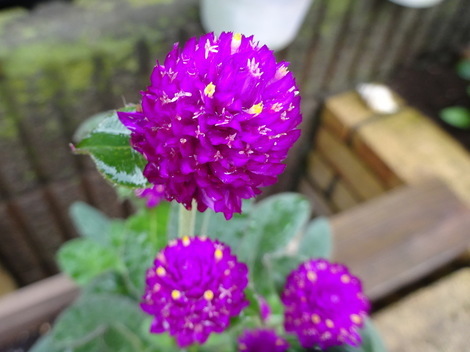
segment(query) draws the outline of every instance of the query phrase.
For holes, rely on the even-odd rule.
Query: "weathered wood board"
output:
[[[378,299],[450,262],[463,253],[470,244],[470,237],[467,232],[470,227],[470,208],[460,200],[446,184],[436,179],[430,179],[417,184],[402,187],[389,192],[385,195],[356,206],[348,211],[331,216],[331,221],[334,238],[334,258],[348,265],[353,272],[362,278],[367,293],[371,299]]]

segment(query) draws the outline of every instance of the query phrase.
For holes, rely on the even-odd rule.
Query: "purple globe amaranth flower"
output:
[[[286,166],[282,162],[286,157],[289,149],[301,134],[297,127],[301,121],[299,92],[293,76],[287,69],[288,63],[284,62],[277,63],[272,51],[265,46],[260,47],[253,38],[231,33],[223,33],[218,37],[211,33],[198,38],[192,38],[180,49],[176,43],[162,65],[157,62],[151,75],[151,84],[142,94],[141,108],[134,112],[117,112],[121,121],[131,132],[131,143],[134,149],[143,154],[148,162],[143,173],[151,183],[165,185],[167,200],[176,200],[190,210],[193,199],[197,201],[198,211],[205,211],[208,207],[217,212],[223,212],[227,219],[231,218],[234,212],[241,212],[241,200],[251,198],[260,193],[259,187],[273,185]]]
[[[238,340],[238,352],[285,352],[289,347],[288,342],[284,339],[278,336],[273,330],[267,329],[259,329],[255,330],[248,330],[243,333]]]
[[[161,201],[165,199],[165,187],[162,185],[154,185],[153,187],[141,189],[137,189],[135,192],[136,196],[147,199],[146,200],[146,204],[148,208],[151,208],[155,207],[160,204]]]
[[[323,349],[338,345],[346,344],[357,346],[361,343],[359,328],[363,326],[364,320],[370,307],[369,301],[363,293],[360,280],[351,274],[344,265],[329,262],[323,259],[306,261],[288,275],[281,298],[285,308],[285,317],[284,326],[286,331],[297,335],[301,344],[305,348],[311,348],[317,345]]]
[[[212,332],[220,333],[228,327],[230,318],[238,315],[249,303],[245,296],[244,291],[248,283],[248,270],[246,264],[238,262],[228,246],[220,242],[203,237],[185,237],[173,241],[158,254],[152,267],[146,273],[146,288],[141,307],[147,313],[154,316],[149,332],[156,333],[168,332],[171,336],[175,337],[178,345],[184,347],[196,343],[203,344]]]

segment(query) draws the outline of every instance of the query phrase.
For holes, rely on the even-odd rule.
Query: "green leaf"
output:
[[[70,209],[70,215],[75,227],[81,236],[89,238],[103,245],[109,244],[108,233],[110,224],[110,220],[101,212],[95,208],[83,202],[75,202]]]
[[[461,60],[457,65],[457,72],[460,77],[466,80],[470,80],[470,60],[468,59],[463,59],[465,60]]]
[[[295,255],[284,255],[280,256],[267,257],[266,261],[266,265],[269,271],[269,275],[274,284],[274,286],[277,292],[280,292],[284,286],[287,275],[292,271],[300,265],[304,260],[303,258]]]
[[[308,226],[300,240],[297,250],[297,255],[306,260],[312,258],[331,258],[333,246],[332,239],[330,221],[325,217],[319,217],[310,222]]]
[[[361,331],[362,343],[360,347],[355,347],[348,345],[344,345],[331,348],[328,349],[327,352],[388,352],[384,344],[380,335],[374,326],[370,319],[366,319],[364,327]]]
[[[440,118],[451,126],[456,127],[462,129],[470,129],[470,110],[464,107],[456,106],[452,107],[446,108],[440,111]]]
[[[120,295],[127,296],[128,294],[125,283],[121,274],[115,272],[109,271],[101,274],[97,276],[90,282],[82,288],[81,293],[83,295],[110,294]]]
[[[372,321],[368,318],[365,322],[365,325],[361,333],[363,340],[362,347],[365,352],[386,352],[387,350],[383,341],[378,331],[375,327]]]
[[[268,295],[274,288],[272,278],[270,278],[265,256],[267,254],[271,255],[285,252],[287,247],[294,237],[298,235],[307,222],[310,216],[311,210],[309,201],[302,195],[294,193],[283,193],[268,198],[255,205],[254,209],[250,214],[250,220],[249,225],[241,244],[238,253],[241,260],[246,262],[250,269],[251,278],[256,290],[263,295]]]
[[[88,295],[81,298],[71,307],[61,315],[55,324],[51,336],[55,346],[63,348],[75,348],[85,344],[99,337],[103,337],[109,329],[117,327],[119,329],[124,323],[127,330],[138,336],[144,316],[136,302],[117,295],[102,294],[100,295]]]
[[[93,278],[102,273],[109,270],[120,268],[120,261],[116,254],[110,249],[104,247],[88,239],[81,238],[72,240],[63,245],[58,252],[57,259],[62,270],[79,284],[82,285],[90,282]]]
[[[94,115],[90,117],[83,122],[81,124],[77,129],[74,134],[72,138],[74,142],[78,143],[90,134],[91,134],[93,130],[97,128],[102,122],[105,119],[109,116],[110,112],[106,111],[107,112],[102,112]]]
[[[130,142],[130,132],[119,120],[116,111],[106,112],[106,115],[101,123],[87,135],[76,145],[75,150],[78,153],[90,154],[96,164],[99,171],[112,182],[119,185],[136,188],[143,188],[148,187],[148,182],[141,172],[146,164],[145,158],[131,147]],[[127,108],[131,111],[136,108]]]
[[[129,218],[126,223],[127,228],[128,228],[134,232],[147,232],[150,234],[149,239],[150,243],[155,251],[162,249],[167,243],[167,233],[170,217],[171,203],[164,201],[154,208],[145,208]]]

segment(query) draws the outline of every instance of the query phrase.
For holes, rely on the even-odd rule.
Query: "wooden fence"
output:
[[[76,235],[68,217],[67,210],[71,203],[77,200],[87,201],[113,216],[125,216],[130,211],[118,201],[110,186],[103,181],[87,158],[72,155],[68,146],[78,125],[87,117],[100,111],[121,106],[123,98],[129,102],[138,100],[138,93],[147,83],[149,73],[155,58],[161,59],[172,43],[203,32],[199,24],[196,0],[176,0],[168,3],[122,0],[117,1],[76,0],[74,4],[60,4],[46,5],[33,13],[11,12],[0,14],[0,261],[21,286],[57,273],[54,254],[60,244]],[[296,41],[287,49],[277,54],[280,58],[290,61],[301,86],[304,104],[304,128],[306,136],[314,123],[315,111],[322,100],[331,93],[351,88],[358,82],[387,79],[398,66],[412,63],[418,56],[427,55],[432,59],[454,52],[470,41],[470,4],[468,0],[445,0],[441,5],[428,9],[407,9],[383,0],[315,0]],[[289,171],[278,189],[290,187],[305,150],[309,147],[307,139],[302,141],[291,156]]]

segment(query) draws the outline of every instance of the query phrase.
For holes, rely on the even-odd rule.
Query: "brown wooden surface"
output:
[[[63,275],[57,275],[28,286],[13,293],[0,298],[0,346],[1,346],[15,339],[23,332],[35,327],[46,320],[51,318],[74,300],[79,294],[78,288],[70,279]]]
[[[359,145],[363,144],[368,146],[368,152],[373,155],[368,158],[380,159],[380,165],[371,164],[371,167],[380,168],[385,164],[400,179],[409,184],[415,184],[421,182],[427,177],[434,176],[442,178],[455,191],[457,196],[470,206],[470,154],[458,142],[418,111],[411,108],[406,108],[397,114],[388,116],[366,124],[357,130],[353,137],[353,146],[363,158],[368,157]]]
[[[382,194],[386,191],[386,187],[381,183],[379,178],[375,175],[363,161],[359,159],[355,153],[344,143],[326,129],[320,128],[316,136],[316,147],[333,168],[341,177],[343,181],[347,183],[360,198],[362,200],[370,199]]]
[[[429,273],[452,260],[465,251],[470,243],[470,211],[443,182],[433,179],[414,185],[391,191],[383,196],[362,204],[350,210],[331,217],[335,246],[334,259],[348,265],[355,274],[362,278],[367,294],[373,299],[377,299]]]
[[[334,183],[330,194],[329,199],[332,205],[337,212],[348,210],[356,205],[360,203],[360,201],[356,194],[353,193],[353,192],[343,180],[338,178],[335,183]]]

